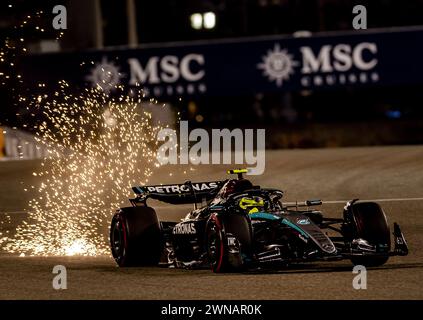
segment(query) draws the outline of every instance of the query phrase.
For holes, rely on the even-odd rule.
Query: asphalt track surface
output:
[[[423,299],[423,146],[403,146],[399,147],[381,147],[270,151],[266,152],[266,170],[264,175],[250,178],[257,184],[286,190],[286,201],[304,200],[308,198],[320,198],[329,202],[321,208],[327,216],[340,217],[344,200],[355,198],[366,199],[380,199],[391,225],[395,221],[401,225],[409,244],[410,254],[406,257],[393,257],[382,267],[368,269],[366,290],[355,290],[352,286],[353,277],[352,266],[348,261],[325,263],[306,264],[272,273],[214,274],[209,270],[187,270],[160,268],[139,268],[119,269],[110,256],[89,258],[81,257],[28,257],[22,258],[5,253],[0,253],[0,299],[279,299]],[[0,212],[12,212],[12,226],[26,217],[21,212],[30,195],[21,193],[23,183],[33,182],[31,172],[39,166],[39,161],[23,161],[19,162],[0,162]],[[154,175],[152,183],[174,183],[188,180],[199,181],[225,178],[224,166],[201,166],[187,175],[181,174],[182,168],[168,165]],[[52,267],[58,264],[66,265],[68,273],[68,290],[55,291],[52,287]],[[188,208],[182,207],[177,211],[165,206],[158,210],[161,219],[177,220],[182,218]]]

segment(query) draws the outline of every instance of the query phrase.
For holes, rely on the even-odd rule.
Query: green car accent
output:
[[[273,221],[280,220],[282,221],[280,222],[294,229],[300,233],[302,235],[307,238],[309,238],[309,235],[296,225],[288,220],[272,214],[263,212],[257,212],[249,215],[251,219],[264,219]]]
[[[282,218],[275,215],[269,213],[261,212],[256,212],[248,215],[251,217],[249,218],[254,219],[265,219],[275,221],[275,220],[279,220]]]

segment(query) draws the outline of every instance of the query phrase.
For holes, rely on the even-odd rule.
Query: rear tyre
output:
[[[206,231],[206,242],[208,257],[212,271],[216,273],[227,272],[238,272],[245,269],[245,257],[251,255],[252,248],[251,227],[248,218],[242,215],[234,214],[223,217],[213,214],[208,221]],[[228,243],[228,238],[235,241],[229,245]]]
[[[114,216],[111,223],[110,234],[110,243],[113,257],[120,267],[146,266],[155,265],[159,263],[162,248],[161,233],[160,227],[156,213],[151,207],[128,207],[126,208],[121,208]]]
[[[351,234],[353,239],[361,238],[367,241],[372,245],[375,245],[378,253],[386,253],[386,255],[376,256],[359,256],[351,258],[352,263],[355,265],[362,265],[370,267],[382,265],[387,262],[389,258],[388,254],[391,246],[390,231],[385,214],[382,209],[377,203],[371,202],[360,202],[352,205],[350,210],[348,219],[351,226]]]

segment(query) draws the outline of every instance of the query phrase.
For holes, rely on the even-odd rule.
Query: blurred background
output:
[[[29,53],[19,62],[23,74],[28,80],[52,82],[64,79],[79,87],[92,86],[100,81],[145,88],[146,98],[154,98],[180,112],[182,119],[190,120],[190,127],[218,128],[229,127],[266,128],[267,148],[302,148],[368,145],[423,144],[423,60],[423,0],[396,1],[388,0],[357,1],[347,0],[173,0],[139,1],[72,0],[59,2],[67,9],[67,28],[61,41],[55,41],[58,31],[53,29],[51,22],[55,15],[51,10],[58,2],[42,1],[15,1],[0,4],[0,37],[2,41],[14,33],[24,17],[40,9],[46,13],[45,30],[41,38],[28,31]],[[23,116],[6,107],[12,103],[11,90],[20,86],[9,84],[1,88],[2,109],[0,122],[5,126],[22,128]],[[362,4],[367,10],[367,30],[354,30],[352,22],[355,16],[352,8]],[[98,73],[100,69],[108,71],[106,76]]]

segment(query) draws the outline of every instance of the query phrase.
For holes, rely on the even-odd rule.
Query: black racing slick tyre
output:
[[[212,214],[207,224],[206,231],[206,242],[208,258],[212,271],[216,273],[229,272],[238,272],[245,269],[245,258],[251,255],[252,247],[252,232],[249,220],[246,216],[238,214],[228,215],[224,217]]]
[[[126,208],[121,208],[114,216],[111,223],[110,234],[110,242],[112,254],[119,267],[151,266],[159,264],[162,246],[160,225],[155,210],[149,207],[128,207]]]
[[[387,262],[389,258],[388,254],[391,246],[390,229],[385,214],[379,204],[372,202],[361,202],[357,203],[354,203],[351,209],[351,214],[352,234],[355,239],[360,238],[365,240],[372,245],[376,246],[379,255],[371,256],[356,256],[350,259],[354,265],[363,265],[369,267],[380,266]]]

